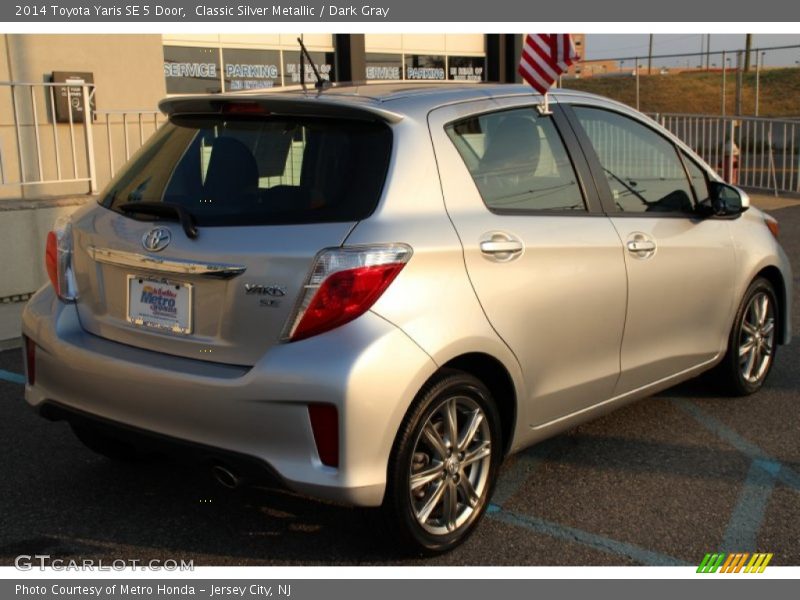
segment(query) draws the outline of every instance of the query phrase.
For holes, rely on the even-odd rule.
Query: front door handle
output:
[[[644,259],[651,258],[655,253],[657,249],[657,245],[655,241],[646,234],[641,232],[633,232],[628,238],[626,242],[626,247],[629,253],[634,257],[640,259]]]

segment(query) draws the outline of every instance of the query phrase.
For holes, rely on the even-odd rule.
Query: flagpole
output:
[[[575,51],[570,34],[527,34],[523,44],[518,71],[522,79],[542,95],[542,103],[537,106],[538,112],[543,115],[552,115],[549,105],[549,89],[557,79],[560,87],[561,77],[579,57]]]
[[[536,107],[540,115],[544,116],[547,115],[551,115],[552,113],[549,108],[549,95],[546,91],[543,95],[543,102]]]

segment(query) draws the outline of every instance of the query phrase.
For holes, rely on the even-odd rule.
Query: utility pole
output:
[[[752,41],[752,34],[746,34],[746,43],[745,52],[744,71],[749,73],[751,59]]]
[[[703,64],[703,58],[706,53],[706,50],[704,46],[705,38],[705,36],[701,34],[700,39],[701,43],[700,48],[700,62],[698,66],[698,68],[702,68]],[[687,60],[687,67],[688,65],[688,58]]]
[[[737,51],[737,69],[736,82],[735,105],[735,113],[737,116],[742,114],[742,104],[743,72],[742,65],[743,59],[741,51]],[[749,58],[749,51],[744,54]]]
[[[706,39],[706,71],[710,71],[710,52],[711,34],[707,34]]]
[[[648,61],[648,75],[652,75],[652,64],[653,46],[653,42],[654,34],[651,33],[649,36],[649,40]]]
[[[722,116],[724,117],[726,114],[726,53],[724,50],[722,53]]]
[[[756,55],[756,70],[755,93],[755,101],[754,114],[756,117],[759,116],[760,74],[760,69],[763,62],[764,52],[760,52],[762,53]]]

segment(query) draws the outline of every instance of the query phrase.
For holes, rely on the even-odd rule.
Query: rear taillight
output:
[[[24,337],[25,357],[25,362],[26,378],[28,386],[32,386],[35,384],[36,372],[36,345],[31,339],[26,336]]]
[[[325,466],[338,467],[339,459],[338,410],[333,404],[315,403],[308,406],[309,415],[315,442],[320,460]]]
[[[765,223],[775,239],[778,240],[780,230],[778,221],[773,217],[765,213],[763,217],[765,222]]]
[[[47,274],[59,298],[65,301],[75,301],[77,293],[72,265],[72,228],[70,218],[61,216],[55,223],[53,229],[47,236],[45,258]]]
[[[288,323],[284,338],[293,341],[311,337],[349,322],[366,312],[379,298],[410,259],[412,252],[411,248],[404,244],[384,245],[332,249],[324,251],[317,256],[293,317]]]

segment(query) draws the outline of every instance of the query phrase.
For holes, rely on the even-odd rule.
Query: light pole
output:
[[[764,50],[758,55],[756,57],[756,71],[755,94],[755,107],[754,112],[755,116],[759,116],[759,105],[760,83],[760,70],[763,65],[765,54]]]
[[[723,50],[722,57],[722,116],[724,117],[726,114],[726,66],[730,59],[725,57],[725,53]]]

